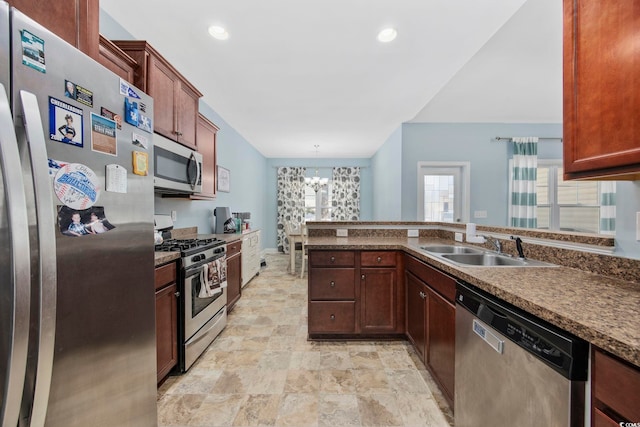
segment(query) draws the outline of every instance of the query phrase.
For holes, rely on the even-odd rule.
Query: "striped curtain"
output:
[[[602,181],[600,184],[600,233],[613,235],[615,234],[616,208],[616,186],[615,181]]]
[[[277,245],[278,251],[288,253],[289,249],[289,245],[284,226],[285,222],[289,222],[298,224],[302,223],[304,219],[305,185],[304,179],[306,174],[306,167],[279,167],[277,171]]]
[[[512,139],[514,146],[511,201],[512,209],[511,226],[515,227],[530,228],[537,228],[537,216],[536,212],[537,200],[536,188],[537,172],[537,149],[538,137],[521,137]]]
[[[332,221],[357,221],[360,217],[360,167],[334,167],[332,179],[332,206],[331,217]]]

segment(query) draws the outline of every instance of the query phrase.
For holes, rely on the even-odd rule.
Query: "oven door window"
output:
[[[219,293],[211,297],[204,297],[206,298],[199,297],[202,285],[201,280],[201,274],[194,274],[187,279],[191,281],[192,305],[192,318],[194,318],[216,300],[224,295],[224,293]]]

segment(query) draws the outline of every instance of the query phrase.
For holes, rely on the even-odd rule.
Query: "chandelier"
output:
[[[316,166],[315,172],[315,176],[311,177],[305,177],[305,184],[311,187],[316,193],[320,190],[326,185],[328,184],[328,178],[322,178],[318,176],[318,169]],[[316,153],[316,158],[317,160],[318,149],[319,145],[314,145]]]

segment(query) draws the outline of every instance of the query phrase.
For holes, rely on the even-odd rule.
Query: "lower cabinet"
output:
[[[160,383],[177,364],[178,360],[178,304],[177,302],[179,294],[176,280],[176,261],[159,267],[155,268],[156,324],[157,374],[157,382]]]
[[[242,273],[241,272],[241,257],[242,241],[240,240],[227,244],[227,250],[226,254],[227,258],[227,312],[231,311],[241,296]]]
[[[618,426],[627,424],[632,425],[640,420],[640,406],[638,400],[640,393],[640,369],[605,352],[592,346],[592,390],[592,427]]]
[[[356,337],[365,336],[395,335],[400,336],[404,331],[404,289],[399,279],[398,270],[401,266],[397,259],[399,256],[397,251],[353,251],[309,250],[309,299],[308,332],[311,339],[320,335],[347,335]]]
[[[407,290],[406,334],[423,362],[440,388],[452,409],[454,398],[455,340],[455,279],[436,269],[412,257],[407,255],[405,259],[405,279]]]

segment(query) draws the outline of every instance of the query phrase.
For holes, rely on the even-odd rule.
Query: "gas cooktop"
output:
[[[193,254],[204,251],[204,250],[226,244],[223,240],[212,237],[205,238],[179,239],[170,239],[166,240],[161,244],[155,246],[155,251],[163,252],[178,251],[184,256]]]

